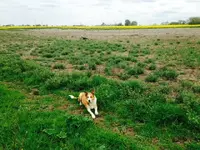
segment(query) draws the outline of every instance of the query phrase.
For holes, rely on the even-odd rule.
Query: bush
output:
[[[147,82],[157,82],[158,78],[158,76],[153,74],[151,74],[147,76],[145,80]]]
[[[151,64],[149,67],[149,70],[156,70],[156,65],[155,64]]]
[[[139,75],[144,73],[144,69],[140,67],[136,66],[133,68],[127,68],[126,71],[128,75]]]
[[[157,75],[164,78],[168,80],[174,80],[178,77],[178,73],[174,70],[165,68],[161,69],[160,71],[156,72]]]

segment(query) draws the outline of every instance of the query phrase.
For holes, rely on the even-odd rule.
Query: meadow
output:
[[[116,30],[116,32],[86,31],[38,30],[6,31],[0,31],[0,149],[39,149],[43,150],[48,149],[61,149],[70,150],[74,149],[109,150],[117,149],[124,150],[140,149],[148,150],[157,149],[162,150],[166,149],[181,150],[200,150],[200,37],[198,34],[199,29],[186,29],[188,30],[168,29],[161,30],[155,29],[149,31],[140,29],[140,31],[132,31],[120,33]],[[92,90],[95,89],[98,100],[99,111],[100,115],[94,121],[82,105],[81,108],[76,100],[72,100],[67,96],[70,94],[77,96],[79,92]]]

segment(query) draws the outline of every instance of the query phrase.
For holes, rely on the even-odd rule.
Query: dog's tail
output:
[[[77,99],[79,98],[72,96],[74,95],[70,95],[68,96],[72,99]]]

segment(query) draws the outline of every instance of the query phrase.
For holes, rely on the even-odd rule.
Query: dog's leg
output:
[[[80,106],[82,105],[81,101],[80,104],[79,102]]]
[[[95,110],[95,115],[98,115],[98,110],[96,109],[98,109],[96,105]]]
[[[97,118],[95,116],[89,107],[90,106],[85,107],[87,108],[87,110],[91,115],[93,119]]]

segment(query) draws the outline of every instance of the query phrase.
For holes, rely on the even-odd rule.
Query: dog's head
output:
[[[93,92],[85,92],[85,93],[88,103],[90,103],[95,100],[95,90],[91,91]]]

